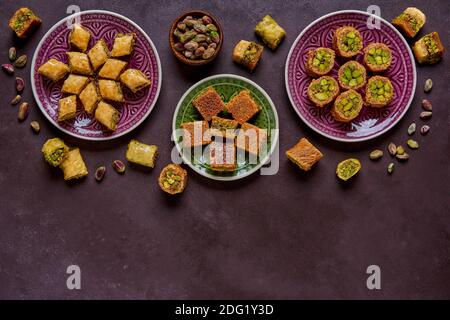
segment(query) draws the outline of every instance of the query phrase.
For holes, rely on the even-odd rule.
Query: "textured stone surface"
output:
[[[303,124],[290,105],[284,85],[284,65],[290,46],[304,27],[323,14],[342,9],[365,9],[370,1],[213,1],[208,2],[182,1],[111,1],[79,1],[82,9],[103,9],[118,12],[137,22],[152,38],[162,60],[163,84],[159,101],[149,118],[134,132],[118,140],[102,143],[83,142],[61,134],[44,117],[33,100],[29,82],[29,65],[16,73],[28,80],[23,99],[30,102],[30,115],[23,124],[16,122],[17,110],[8,103],[15,95],[13,78],[1,72],[0,150],[0,298],[271,298],[450,298],[450,274],[449,133],[448,54],[443,62],[434,66],[418,67],[418,88],[411,108],[404,118],[392,131],[370,142],[347,145],[321,138]],[[178,100],[187,88],[200,79],[217,73],[234,73],[248,77],[262,86],[271,96],[277,107],[281,126],[280,147],[282,153],[304,135],[326,155],[310,173],[302,173],[281,154],[279,174],[269,177],[254,175],[238,182],[221,183],[205,179],[190,171],[188,186],[182,197],[173,199],[160,192],[157,183],[158,172],[170,161],[172,115]],[[192,70],[178,63],[169,50],[167,36],[172,21],[182,10],[200,7],[209,10],[220,19],[225,30],[225,45],[215,64]],[[74,1],[4,1],[1,5],[0,54],[5,64],[9,47],[15,43],[19,53],[27,53],[30,59],[39,40],[48,29],[65,15],[67,6]],[[265,51],[261,64],[252,75],[232,63],[231,56],[232,46],[240,39],[255,40],[253,29],[257,21],[268,12],[286,29],[288,37],[276,52]],[[72,145],[80,147],[90,172],[88,179],[77,183],[64,183],[60,170],[51,168],[41,159],[40,148],[46,138],[60,136]],[[415,135],[421,146],[419,151],[410,151],[411,159],[406,163],[397,164],[393,176],[387,175],[386,168],[391,159],[387,153],[380,162],[371,162],[367,155],[375,148],[385,149],[390,141],[405,145],[408,125],[415,120],[419,126],[420,101],[426,97],[433,102],[433,118],[425,122],[432,127],[427,136]],[[132,138],[159,145],[160,153],[156,168],[150,171],[130,165],[122,177],[111,169],[113,159],[124,159],[127,141]],[[28,41],[18,43],[7,28],[7,21],[15,9],[28,4],[43,20],[43,25]],[[420,35],[437,30],[444,44],[449,44],[450,6],[443,0],[418,3],[429,19]],[[339,183],[334,174],[336,163],[350,156],[360,158],[363,166],[361,173],[348,184]],[[382,290],[374,292],[366,289],[366,267],[372,264],[380,265],[382,272]],[[82,272],[82,291],[66,290],[66,267],[72,264],[80,265]],[[393,1],[378,1],[384,17],[390,20],[408,5]],[[92,174],[101,163],[109,168],[104,181],[98,185]],[[32,119],[41,122],[41,133],[37,136],[28,128]],[[426,78],[434,79],[433,91],[427,95],[422,90]]]

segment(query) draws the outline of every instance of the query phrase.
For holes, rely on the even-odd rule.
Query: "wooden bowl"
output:
[[[203,10],[192,10],[182,14],[174,20],[170,29],[169,36],[169,42],[171,50],[174,55],[177,59],[185,64],[192,66],[197,66],[204,65],[214,60],[219,53],[222,47],[223,39],[223,30],[217,18],[216,18],[208,12]],[[175,43],[175,39],[174,32],[177,28],[177,24],[181,21],[187,16],[191,16],[195,18],[201,17],[205,15],[210,17],[213,24],[217,27],[220,39],[215,52],[210,58],[206,60],[202,59],[194,60],[186,58],[181,52],[177,51],[174,47]]]

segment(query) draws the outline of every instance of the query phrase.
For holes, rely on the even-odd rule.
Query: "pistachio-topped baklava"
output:
[[[254,42],[247,41],[241,40],[235,47],[233,51],[233,61],[245,67],[250,71],[253,71],[258,64],[261,58],[263,51],[264,47]]]
[[[256,26],[255,31],[258,36],[260,36],[263,41],[270,49],[275,50],[278,46],[281,41],[285,38],[286,34],[285,30],[280,26],[278,24],[270,15],[266,15]]]
[[[389,104],[393,97],[394,90],[391,82],[388,77],[376,76],[372,76],[368,81],[366,88],[366,102],[369,106],[378,108],[383,107]]]
[[[329,104],[338,96],[339,92],[339,86],[337,82],[333,77],[329,76],[324,76],[319,78],[312,81],[309,86],[307,91],[309,99],[318,107],[323,107]]]
[[[347,91],[342,93],[337,97],[331,110],[331,113],[336,120],[342,122],[349,122],[354,119],[358,116],[362,108],[363,104],[363,100],[361,95],[353,89]]]
[[[362,65],[356,61],[349,61],[341,66],[338,72],[338,81],[341,88],[346,89],[351,89],[358,90],[362,88],[366,83],[366,70],[363,65]]]
[[[334,50],[328,48],[320,47],[318,48],[309,50],[307,56],[306,66],[306,70],[309,75],[313,77],[317,77],[325,75],[330,72],[334,65],[335,58],[335,54]]]
[[[392,24],[396,26],[404,32],[407,36],[411,38],[415,36],[420,30],[424,25],[426,21],[426,15],[418,9],[414,7],[409,7],[403,11],[400,15],[393,19]]]
[[[352,27],[348,26],[344,26],[337,29],[334,34],[333,41],[333,46],[335,50],[337,55],[346,58],[350,58],[356,56],[363,48],[363,40],[361,35],[359,31]]]
[[[433,32],[426,35],[420,39],[414,44],[413,49],[414,54],[416,58],[419,63],[424,63],[433,64],[439,62],[443,56],[445,50],[442,44],[437,32]]]
[[[370,43],[364,50],[364,63],[368,70],[372,72],[381,72],[386,71],[390,67],[392,59],[391,51],[387,45],[382,43]]]

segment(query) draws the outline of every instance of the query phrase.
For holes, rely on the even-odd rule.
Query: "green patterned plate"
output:
[[[174,114],[173,123],[173,134],[172,138],[175,142],[176,148],[181,155],[184,163],[190,166],[194,171],[206,177],[216,180],[229,181],[243,178],[259,170],[263,164],[267,163],[276,146],[278,139],[278,131],[279,127],[277,111],[272,101],[267,93],[258,85],[249,79],[239,76],[231,74],[220,74],[203,79],[188,89],[179,101]],[[192,103],[195,97],[205,89],[212,86],[221,96],[225,104],[236,94],[245,89],[249,90],[253,98],[261,108],[261,111],[248,122],[263,129],[267,129],[268,138],[267,155],[262,159],[258,159],[257,163],[250,163],[249,159],[237,159],[237,168],[232,172],[228,172],[224,173],[211,170],[207,157],[202,154],[199,155],[194,152],[187,156],[182,153],[182,138],[177,133],[177,129],[181,129],[181,124],[197,120],[202,120],[201,116],[195,108]],[[219,114],[220,116],[229,117],[227,114]]]

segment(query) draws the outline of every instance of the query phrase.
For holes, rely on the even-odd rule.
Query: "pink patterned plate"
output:
[[[62,19],[47,32],[38,45],[33,58],[31,70],[31,82],[34,96],[41,110],[51,123],[64,132],[79,138],[89,140],[107,140],[119,137],[131,131],[144,121],[153,109],[160,92],[162,77],[161,65],[157,51],[147,34],[136,24],[124,16],[109,11],[94,10],[80,12]],[[56,83],[44,78],[38,74],[38,68],[50,58],[54,58],[67,63],[66,52],[71,50],[68,38],[70,31],[68,23],[79,17],[81,24],[91,32],[92,36],[89,45],[90,49],[99,39],[103,38],[111,50],[115,34],[135,32],[136,40],[133,53],[125,59],[128,63],[127,68],[135,68],[141,70],[152,82],[151,86],[134,94],[126,88],[123,89],[125,102],[112,104],[120,111],[120,118],[115,132],[108,132],[94,119],[85,113],[80,102],[76,118],[62,122],[57,122],[58,101],[63,95],[61,91],[63,80]]]
[[[402,35],[388,22],[380,17],[380,29],[369,29],[366,22],[371,15],[362,11],[346,10],[328,14],[318,19],[305,28],[297,38],[291,48],[286,62],[285,75],[286,89],[292,105],[299,116],[307,125],[320,134],[334,140],[346,142],[364,141],[377,137],[392,128],[404,115],[408,109],[414,96],[416,85],[416,71],[412,52]],[[392,52],[392,64],[384,75],[390,78],[394,87],[395,93],[393,101],[385,108],[376,108],[364,107],[359,116],[350,123],[342,123],[335,120],[330,113],[330,107],[318,108],[311,103],[307,96],[307,89],[311,79],[305,72],[306,54],[310,49],[320,47],[332,47],[332,40],[334,32],[337,28],[348,25],[358,29],[362,35],[365,46],[372,42],[382,42],[389,46]],[[337,70],[346,61],[338,58],[330,74],[337,79]],[[362,53],[355,59],[362,63]]]

